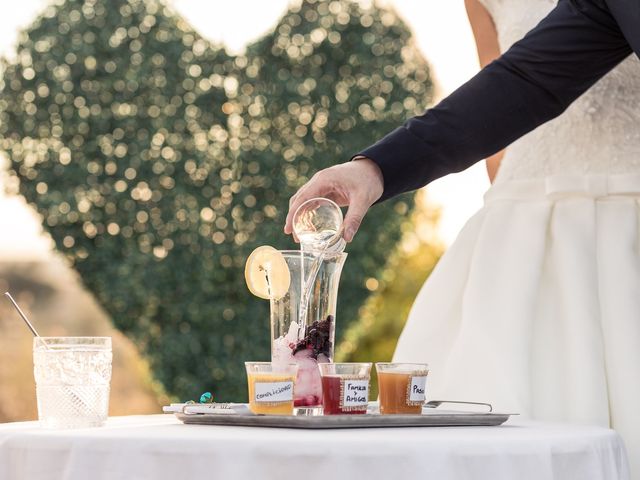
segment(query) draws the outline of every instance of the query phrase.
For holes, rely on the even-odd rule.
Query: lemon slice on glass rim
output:
[[[282,254],[277,250],[270,246],[260,246],[253,251],[249,256],[246,262],[245,269],[245,279],[250,292],[260,298],[277,300],[283,297],[289,290],[291,279],[289,268]]]

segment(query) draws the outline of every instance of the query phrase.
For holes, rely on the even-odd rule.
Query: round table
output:
[[[143,479],[155,480],[200,479],[260,480],[265,479],[328,480],[343,479],[431,479],[440,480],[477,479],[506,480],[627,480],[629,476],[626,456],[621,439],[614,431],[604,428],[533,423],[511,420],[501,427],[440,427],[333,430],[305,430],[195,425],[183,425],[172,415],[112,417],[103,428],[68,430],[43,430],[34,422],[0,424],[0,479],[58,480]]]

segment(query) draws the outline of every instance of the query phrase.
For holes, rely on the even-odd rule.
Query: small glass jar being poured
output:
[[[346,243],[343,237],[343,215],[341,210],[335,202],[326,198],[313,198],[303,203],[296,211],[293,218],[293,230],[304,252],[316,255],[341,253],[345,249]]]

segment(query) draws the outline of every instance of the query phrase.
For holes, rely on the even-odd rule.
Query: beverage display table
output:
[[[71,430],[44,430],[35,422],[0,424],[0,479],[59,480],[111,479],[142,480],[208,479],[213,478],[238,480],[285,479],[308,480],[362,479],[513,480],[629,480],[627,461],[621,438],[614,432],[605,428],[535,423],[512,419],[502,426],[482,427],[386,428],[382,429],[304,430],[198,425],[184,425],[172,415],[111,417],[104,428]]]

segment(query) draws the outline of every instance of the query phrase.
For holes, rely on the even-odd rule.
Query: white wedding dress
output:
[[[640,479],[640,281],[640,61],[635,55],[625,60],[558,117],[509,146],[493,186],[486,193],[484,207],[471,218],[418,294],[396,350],[394,361],[422,361],[430,363],[429,398],[492,402],[497,410],[520,413],[534,419],[610,425],[623,436],[630,460],[633,478]],[[494,19],[502,52],[532,29],[557,3],[549,0],[482,0]]]

